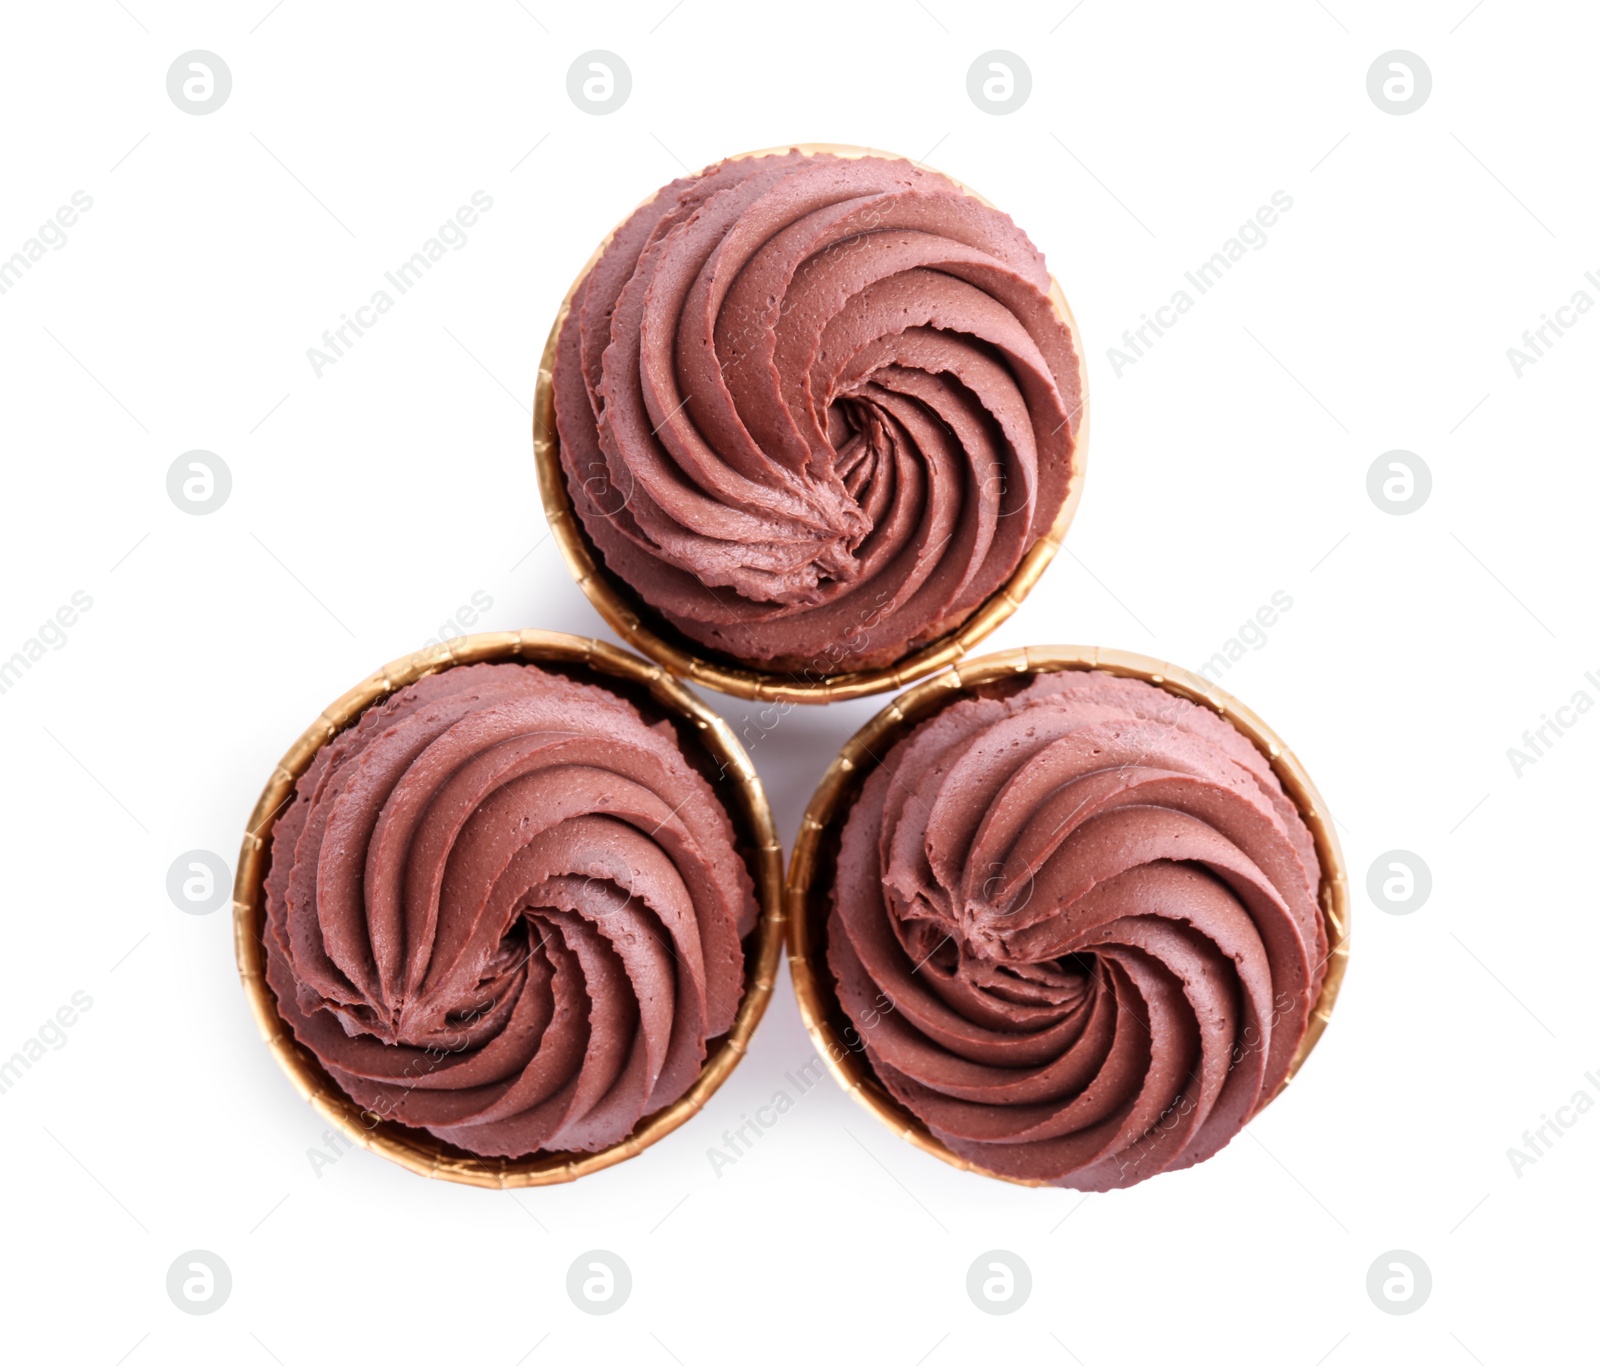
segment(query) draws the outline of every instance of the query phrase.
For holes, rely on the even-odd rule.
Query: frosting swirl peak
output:
[[[561,457],[578,517],[610,570],[691,641],[742,660],[824,674],[881,666],[957,626],[1004,583],[1029,548],[1049,530],[1068,495],[1082,402],[1080,362],[1039,252],[1013,222],[943,177],[901,160],[794,152],[729,160],[666,186],[622,225],[578,286],[557,343],[552,381]]]
[[[730,1028],[743,990],[743,939],[757,918],[752,886],[723,806],[680,749],[669,722],[649,726],[630,703],[606,689],[520,663],[455,667],[421,679],[374,707],[319,751],[273,830],[265,939],[268,979],[283,1019],[347,1094],[377,1116],[421,1128],[481,1156],[601,1149],[626,1138],[640,1119],[679,1098],[698,1077],[708,1041]]]
[[[1287,1075],[1322,987],[1328,946],[1318,902],[1319,866],[1311,834],[1260,751],[1218,715],[1148,683],[1098,673],[1065,671],[1040,675],[1019,691],[973,696],[951,704],[899,742],[867,780],[842,830],[828,930],[828,959],[844,1009],[876,1023],[862,1032],[867,1057],[883,1084],[951,1150],[990,1172],[1084,1190],[1119,1188],[1211,1157],[1267,1102]]]

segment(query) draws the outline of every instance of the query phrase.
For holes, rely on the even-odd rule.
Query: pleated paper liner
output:
[[[570,287],[558,311],[539,366],[533,417],[534,448],[541,496],[556,542],[576,581],[605,620],[625,642],[679,676],[712,689],[750,700],[823,704],[897,689],[955,662],[1003,623],[1027,596],[1063,543],[1082,493],[1088,444],[1088,380],[1082,339],[1060,286],[1052,277],[1049,298],[1069,333],[1078,362],[1080,416],[1067,499],[1048,532],[1029,548],[1005,584],[982,603],[957,628],[911,651],[891,666],[819,675],[764,670],[711,651],[684,636],[606,567],[575,513],[561,461],[554,409],[553,370],[557,341],[577,290],[616,233],[615,229],[603,240]],[[890,152],[842,144],[805,143],[738,154],[734,159],[780,154],[789,150],[846,157],[898,157]],[[992,208],[989,200],[946,176],[967,194]]]
[[[781,848],[764,790],[752,764],[728,725],[660,667],[602,642],[547,630],[474,634],[414,653],[385,666],[329,706],[294,744],[271,775],[252,814],[241,846],[234,891],[235,948],[244,990],[264,1041],[297,1090],[323,1117],[352,1140],[418,1174],[485,1188],[516,1188],[566,1182],[627,1160],[673,1131],[699,1111],[741,1060],[771,996],[781,949],[783,918]],[[759,905],[758,926],[746,940],[745,992],[730,1032],[710,1042],[701,1074],[688,1092],[673,1104],[644,1118],[629,1138],[602,1151],[542,1153],[518,1159],[480,1157],[428,1134],[366,1111],[344,1093],[283,1021],[265,974],[265,883],[272,826],[292,797],[295,783],[322,746],[357,720],[365,709],[422,677],[454,666],[486,662],[527,662],[610,688],[638,706],[649,721],[663,717],[673,722],[686,756],[708,779],[729,812],[738,847],[752,874]]]
[[[964,661],[899,695],[849,740],[827,770],[807,809],[789,865],[785,891],[788,913],[788,949],[792,981],[807,1030],[838,1081],[873,1115],[911,1144],[960,1169],[1022,1185],[1048,1185],[994,1173],[954,1153],[881,1085],[864,1053],[849,1046],[849,1037],[859,1037],[838,1001],[827,959],[827,926],[833,872],[842,826],[865,780],[900,739],[948,705],[984,686],[1024,685],[1034,675],[1068,669],[1093,670],[1143,680],[1220,714],[1262,752],[1312,833],[1320,866],[1319,903],[1330,947],[1326,975],[1305,1036],[1276,1095],[1292,1080],[1325,1031],[1347,967],[1350,914],[1346,868],[1328,809],[1298,759],[1254,712],[1194,673],[1141,655],[1098,647],[1046,646],[1003,651]]]

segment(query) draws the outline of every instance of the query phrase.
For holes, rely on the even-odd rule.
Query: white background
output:
[[[94,605],[0,700],[6,949],[0,955],[0,1058],[83,990],[94,1005],[0,1100],[6,1174],[0,1336],[8,1360],[85,1362],[654,1361],[1084,1362],[1517,1363],[1590,1352],[1600,1115],[1586,1114],[1518,1176],[1506,1151],[1600,1073],[1591,965],[1600,942],[1590,871],[1600,717],[1590,713],[1518,777],[1506,750],[1600,669],[1593,610],[1597,316],[1587,316],[1519,379],[1505,352],[1600,269],[1593,145],[1600,27],[1590,6],[1289,0],[1251,5],[892,3],[387,6],[96,2],[6,7],[0,69],[6,152],[0,255],[17,250],[79,189],[94,207],[0,299],[4,463],[0,658],[82,589]],[[925,158],[1006,208],[1046,252],[1087,338],[1094,415],[1087,492],[1065,554],[990,647],[1065,641],[1120,646],[1197,667],[1280,589],[1294,606],[1222,680],[1295,746],[1337,814],[1357,896],[1352,965],[1331,1029],[1293,1087],[1213,1162],[1109,1197],[1014,1188],[952,1171],[883,1130],[828,1079],[718,1177],[706,1150],[812,1056],[785,978],[746,1061],[698,1119],[637,1159],[568,1187],[505,1195],[427,1182],[360,1150],[315,1171],[322,1129],[262,1047],[236,981],[227,913],[182,915],[165,893],[167,867],[187,849],[233,853],[271,765],[323,706],[381,663],[424,644],[478,591],[494,600],[480,625],[605,633],[544,535],[527,414],[541,345],[566,285],[603,233],[659,183],[732,152],[795,140],[842,140]],[[828,757],[878,701],[791,713],[754,748],[787,840]],[[305,353],[479,189],[495,203],[449,257],[320,378]],[[1120,377],[1106,351],[1280,189],[1294,200],[1267,240]],[[588,1248],[613,1249],[632,1267],[633,1297],[609,1318],[580,1315],[564,1292],[567,1266]],[[1033,1298],[1009,1318],[980,1315],[963,1291],[968,1265],[994,1247],[1028,1261]],[[168,1265],[194,1247],[228,1262],[233,1295],[210,1317],[180,1315],[164,1292]],[[1432,868],[1433,895],[1415,915],[1383,915],[1364,894],[1370,863],[1400,847]],[[1428,1262],[1433,1296],[1410,1317],[1380,1314],[1364,1289],[1369,1265],[1396,1247]],[[234,489],[220,512],[188,517],[166,495],[168,465],[196,447],[224,457]],[[566,69],[589,48],[621,53],[634,77],[627,105],[599,118],[568,99]],[[1434,492],[1418,513],[1388,516],[1366,494],[1367,467],[1394,447],[1423,456]],[[168,65],[196,47],[221,54],[234,76],[226,105],[195,118],[167,98]],[[985,114],[966,95],[967,67],[989,48],[1022,55],[1034,90],[1016,114]],[[1374,107],[1366,70],[1397,47],[1428,62],[1432,97],[1405,118]]]

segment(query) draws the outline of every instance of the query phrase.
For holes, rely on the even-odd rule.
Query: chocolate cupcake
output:
[[[791,954],[804,1014],[841,1076],[879,1114],[957,1164],[1020,1182],[1107,1191],[1193,1165],[1217,1153],[1287,1082],[1325,1025],[1344,965],[1346,914],[1342,865],[1324,810],[1297,763],[1252,715],[1183,670],[1113,653],[1039,650],[980,659],[914,689],[849,744],[813,802],[790,870]]]
[[[1069,313],[1037,250],[1010,218],[940,174],[888,156],[797,149],[730,159],[664,187],[618,228],[578,279],[552,333],[534,422],[544,498],[568,561],[604,616],[645,653],[709,685],[745,695],[818,700],[887,688],[947,663],[1010,613],[1056,549],[1082,486],[1085,371]]]
[[[502,637],[471,637],[400,662],[351,696],[292,754],[262,800],[271,828],[254,823],[240,867],[241,970],[293,1076],[314,1076],[334,1118],[354,1137],[431,1172],[494,1185],[568,1178],[631,1154],[693,1112],[736,1061],[769,993],[778,937],[773,913],[759,922],[757,891],[770,895],[777,847],[757,781],[725,727],[656,670],[595,642],[530,632]]]

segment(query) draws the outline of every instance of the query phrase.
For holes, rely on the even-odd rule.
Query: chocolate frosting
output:
[[[349,1096],[378,1116],[421,1128],[478,1155],[497,1156],[604,1148],[628,1136],[640,1119],[679,1098],[697,1078],[710,1040],[730,1028],[743,990],[742,938],[754,928],[757,904],[728,819],[707,781],[685,759],[669,721],[648,725],[632,705],[609,690],[518,663],[450,668],[400,690],[320,750],[273,831],[267,891],[267,977],[283,1018]]]
[[[625,221],[578,287],[555,350],[554,398],[562,460],[578,516],[608,568],[691,642],[737,659],[818,676],[880,666],[953,629],[1002,585],[1066,501],[1082,403],[1078,359],[1067,327],[1050,302],[1044,259],[1016,224],[940,175],[901,160],[790,153],[725,161],[666,187]]]
[[[867,780],[841,834],[828,930],[828,962],[877,1077],[953,1151],[992,1172],[1083,1190],[1117,1189],[1206,1159],[1225,1145],[1284,1082],[1321,988],[1328,946],[1317,897],[1319,866],[1310,832],[1259,750],[1218,715],[1145,682],[1077,670],[1042,675],[1013,696],[970,697],[950,705],[897,744]]]

